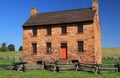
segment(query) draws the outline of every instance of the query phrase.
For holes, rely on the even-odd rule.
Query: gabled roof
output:
[[[92,8],[85,8],[87,9],[83,9],[71,10],[61,11],[53,12],[43,13],[39,13],[35,16],[31,16],[23,25],[23,27],[26,26],[35,26],[40,25],[38,26],[43,25],[58,24],[65,23],[69,23],[80,22],[89,21],[93,21],[95,13],[94,9],[93,11]]]

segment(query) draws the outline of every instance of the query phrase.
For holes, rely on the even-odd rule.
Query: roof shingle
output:
[[[23,25],[23,27],[25,26],[29,26],[44,25],[56,24],[67,23],[82,22],[87,21],[93,21],[94,15],[95,15],[95,11],[90,8],[85,8],[87,9],[83,9],[71,10],[61,11],[53,12],[43,13],[39,13],[35,16],[31,16]]]

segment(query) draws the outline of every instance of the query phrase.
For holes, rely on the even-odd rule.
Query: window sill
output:
[[[61,36],[66,36],[67,34],[68,33],[64,34],[61,34]]]
[[[36,36],[30,36],[33,37],[38,37]]]
[[[86,52],[78,52],[75,54],[84,54]]]
[[[30,54],[33,55],[37,55],[37,53],[32,53],[34,54]]]
[[[48,36],[53,36],[51,34],[49,35],[45,35]]]
[[[83,32],[79,32],[76,34],[83,34]]]
[[[52,53],[45,53],[45,55],[52,55]]]
[[[67,60],[67,58],[60,58],[60,60]]]

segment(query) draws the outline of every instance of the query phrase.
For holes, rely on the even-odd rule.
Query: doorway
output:
[[[61,43],[61,57],[62,59],[66,59],[67,57],[67,43]]]

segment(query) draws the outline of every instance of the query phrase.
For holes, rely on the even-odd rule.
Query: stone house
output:
[[[30,64],[38,64],[43,61],[51,63],[55,61],[57,61],[60,63],[73,63],[77,61],[84,63],[97,64],[101,64],[102,62],[102,58],[101,39],[101,29],[99,17],[98,8],[98,2],[97,0],[93,0],[92,4],[92,8],[88,8],[72,10],[61,11],[44,13],[39,13],[37,9],[33,8],[30,10],[31,14],[30,18],[23,24],[23,58],[22,56],[23,61],[27,61]]]

